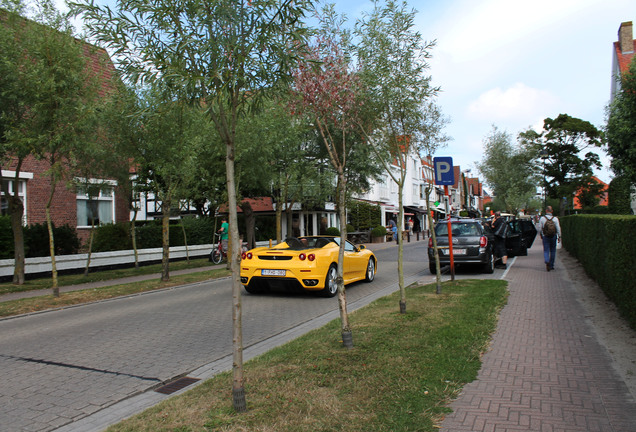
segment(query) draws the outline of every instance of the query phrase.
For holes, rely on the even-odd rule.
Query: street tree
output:
[[[333,5],[326,5],[319,15],[320,27],[310,44],[305,63],[300,65],[294,76],[294,90],[297,98],[292,98],[291,105],[294,112],[306,117],[312,121],[327,152],[337,180],[336,197],[340,228],[340,244],[336,278],[343,345],[348,348],[353,348],[352,330],[349,321],[343,275],[344,267],[344,250],[346,239],[347,158],[351,141],[355,136],[361,104],[362,86],[351,59],[345,50],[349,45],[349,34],[342,28],[345,20],[334,11]]]
[[[196,180],[195,176],[198,150],[209,136],[205,134],[208,120],[201,110],[187,103],[181,95],[160,86],[161,82],[157,80],[154,85],[141,93],[141,111],[136,114],[140,117],[135,123],[140,126],[138,147],[133,156],[138,168],[138,181],[150,187],[157,200],[161,202],[162,218],[162,281],[169,281],[169,224],[175,205],[178,209],[179,200]]]
[[[136,240],[136,220],[139,209],[138,204],[139,195],[150,191],[148,185],[131,177],[130,167],[131,161],[136,169],[134,162],[138,150],[141,146],[141,136],[143,129],[140,123],[141,101],[138,93],[140,90],[119,81],[115,84],[117,89],[104,102],[101,116],[102,120],[100,130],[112,149],[112,157],[107,160],[113,161],[108,170],[110,176],[115,178],[119,189],[127,199],[127,206],[132,215],[129,222],[129,230],[133,251],[135,268],[139,268],[138,250]]]
[[[490,133],[483,141],[484,157],[476,165],[494,195],[507,211],[516,214],[519,210],[527,208],[531,199],[536,195],[536,189],[539,179],[538,167],[535,162],[536,152],[522,140],[514,143],[510,134],[497,128],[494,124]]]
[[[300,119],[289,112],[288,105],[288,93],[264,103],[264,109],[243,128],[245,147],[239,154],[238,163],[241,181],[240,190],[243,195],[248,194],[256,197],[259,191],[266,193],[273,193],[276,203],[276,242],[282,242],[282,218],[284,213],[287,219],[287,237],[292,236],[292,209],[295,203],[299,203],[305,208],[313,208],[324,203],[330,190],[325,184],[331,184],[332,171],[325,168],[325,160],[320,152],[315,138],[314,129],[309,123]],[[248,244],[250,238],[248,229],[247,236]]]
[[[125,74],[134,82],[163,80],[168,85],[184,89],[191,100],[205,111],[214,125],[226,149],[225,158],[226,184],[229,215],[233,303],[233,405],[238,412],[246,410],[244,387],[241,313],[240,252],[237,218],[237,191],[235,181],[235,162],[238,143],[236,133],[238,124],[259,106],[268,91],[290,78],[290,72],[299,51],[303,49],[305,33],[302,18],[312,2],[308,0],[222,0],[211,2],[188,0],[177,2],[162,0],[150,3],[143,0],[118,0],[113,9],[107,6],[99,7],[90,0],[81,0],[71,6],[75,13],[83,14],[91,35],[112,49]]]
[[[8,198],[14,235],[16,266],[14,273],[14,282],[24,283],[24,253],[22,227],[23,206],[16,192],[21,166],[27,158],[32,157],[45,161],[48,165],[47,174],[50,178],[50,191],[45,208],[52,265],[52,288],[54,296],[59,296],[55,250],[50,208],[59,183],[72,181],[75,153],[80,149],[96,145],[96,136],[99,77],[87,68],[87,45],[73,37],[70,21],[56,10],[51,1],[43,0],[31,5],[18,2],[4,2],[15,7],[8,12],[2,14],[0,36],[2,40],[0,80],[2,114],[1,119],[3,165],[10,157],[15,163],[14,194]],[[27,22],[20,13],[29,10],[28,6],[34,6],[35,12]]]
[[[593,175],[593,169],[602,167],[598,154],[589,149],[599,149],[603,144],[603,134],[593,125],[587,121],[572,117],[566,114],[560,114],[555,118],[545,118],[542,132],[529,129],[519,134],[519,138],[527,145],[533,147],[538,167],[540,158],[544,172],[546,193],[548,197],[559,200],[560,215],[564,215],[566,206],[572,201],[575,191],[590,184],[590,180]]]
[[[367,92],[365,111],[368,115],[357,124],[369,145],[374,149],[376,158],[381,161],[386,172],[397,185],[398,193],[399,214],[397,223],[399,234],[404,230],[404,216],[403,197],[407,171],[412,159],[431,154],[448,139],[442,131],[445,120],[433,102],[440,89],[431,85],[431,77],[428,73],[431,51],[435,45],[435,41],[424,41],[420,33],[414,30],[416,11],[409,8],[406,2],[390,0],[381,5],[375,0],[373,11],[357,22],[355,33],[359,40],[355,50],[359,63],[360,77]],[[400,313],[406,313],[406,295],[403,270],[403,238],[398,234],[398,269],[400,293]]]
[[[605,130],[608,154],[612,157],[611,168],[617,175],[626,177],[632,185],[636,185],[636,69],[636,59],[633,59],[627,72],[621,75],[621,86],[620,91],[607,109],[607,122]]]

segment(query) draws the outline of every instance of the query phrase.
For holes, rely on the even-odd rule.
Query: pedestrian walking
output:
[[[508,230],[508,224],[506,219],[501,216],[501,211],[495,211],[494,218],[491,224],[492,228],[495,234],[493,252],[497,260],[501,260],[501,264],[496,264],[496,267],[506,269],[507,267],[507,254],[505,242]]]
[[[544,254],[544,261],[546,266],[546,270],[549,271],[554,270],[554,265],[556,254],[557,243],[561,241],[561,233],[559,219],[553,215],[553,208],[550,206],[546,206],[546,214],[542,216],[539,222],[539,232],[542,238]]]

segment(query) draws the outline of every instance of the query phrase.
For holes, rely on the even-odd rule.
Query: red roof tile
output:
[[[634,58],[634,54],[636,50],[636,40],[633,41],[634,47],[633,52],[625,53],[621,53],[620,46],[619,42],[614,42],[614,47],[619,67],[621,74],[627,72],[631,63],[632,59]]]
[[[269,197],[257,197],[255,198],[246,198],[241,201],[244,202],[249,202],[254,212],[274,212],[273,202],[273,198]],[[219,213],[228,213],[228,204],[224,204],[219,207]],[[241,214],[242,210],[241,207],[237,205],[237,212]]]

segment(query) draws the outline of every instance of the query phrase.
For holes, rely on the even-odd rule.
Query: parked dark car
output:
[[[495,236],[489,220],[471,219],[451,219],[451,230],[453,241],[453,250],[454,264],[459,265],[469,264],[482,266],[482,270],[486,273],[493,273],[495,262],[493,250]],[[530,219],[512,219],[508,221],[510,228],[506,241],[507,257],[527,255],[527,249],[532,246],[536,233],[534,225]],[[435,226],[440,262],[442,266],[451,264],[448,243],[448,224],[446,220],[438,222]],[[429,246],[428,250],[429,266],[431,273],[436,273],[432,239],[429,239]]]
[[[468,264],[481,265],[484,272],[489,273],[493,273],[494,269],[494,257],[493,253],[494,237],[492,230],[487,227],[484,222],[476,219],[451,219],[451,229],[453,245],[453,254],[455,265]],[[440,221],[435,226],[435,230],[440,261],[441,266],[450,264],[450,259],[448,239],[448,225],[447,221]],[[432,238],[430,238],[428,248],[429,268],[432,274],[436,272],[434,252]]]

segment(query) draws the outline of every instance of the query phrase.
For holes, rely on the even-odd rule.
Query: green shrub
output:
[[[381,206],[359,201],[352,201],[347,207],[347,215],[350,223],[353,227],[352,231],[347,228],[348,232],[359,231],[366,231],[381,223]]]
[[[153,220],[136,227],[136,235],[137,247],[138,249],[153,248],[158,248],[162,247],[162,229],[161,220]]]
[[[631,203],[631,187],[630,182],[625,176],[620,176],[613,179],[609,184],[608,191],[609,208],[611,213],[627,215],[632,214]]]
[[[341,235],[339,229],[335,227],[330,227],[326,229],[326,235],[333,236],[339,236]]]
[[[372,237],[381,237],[386,235],[387,233],[386,227],[382,226],[378,226],[374,228],[371,230]]]
[[[48,229],[46,223],[35,224],[25,227],[24,232],[24,237],[25,253],[26,257],[42,257],[50,255],[49,244],[49,238]],[[75,254],[79,250],[80,242],[75,229],[68,225],[64,225],[60,227],[53,226],[53,232],[55,247],[55,255],[66,255]]]
[[[210,218],[184,218],[181,222],[186,230],[188,245],[208,244],[213,242],[214,226],[214,220]],[[171,230],[174,228],[171,225]]]
[[[14,251],[13,236],[10,218],[9,216],[0,216],[0,259],[12,259],[14,256]]]
[[[129,232],[130,226],[127,222],[101,225],[99,227],[95,228],[92,249],[93,252],[103,252],[121,250],[127,250],[132,249],[132,243]]]
[[[633,263],[636,252],[636,216],[608,215],[575,215],[561,218],[561,223],[564,245],[569,252],[580,261],[588,275],[595,280],[629,323],[632,328],[636,329],[636,267]]]

